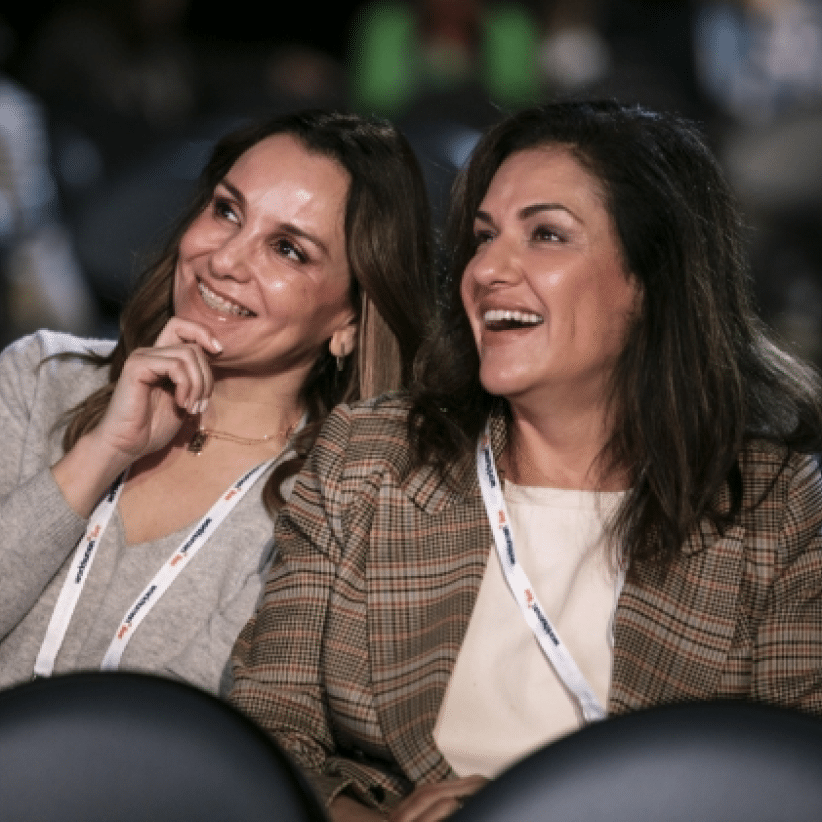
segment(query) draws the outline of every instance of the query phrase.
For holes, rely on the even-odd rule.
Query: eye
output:
[[[287,238],[279,238],[272,243],[272,246],[277,253],[293,261],[303,264],[308,262],[308,257],[297,245]]]
[[[213,205],[213,212],[216,218],[225,219],[239,224],[239,218],[232,203],[227,199],[219,197],[215,197]]]
[[[481,246],[492,241],[494,236],[492,232],[486,229],[487,230],[477,230],[474,232],[473,245],[475,253]]]
[[[553,243],[564,242],[565,238],[563,235],[556,230],[548,226],[543,225],[539,225],[532,231],[532,240],[538,242],[544,242]]]

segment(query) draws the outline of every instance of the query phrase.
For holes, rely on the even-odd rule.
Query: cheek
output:
[[[292,292],[290,297],[294,302],[295,309],[310,324],[322,325],[341,322],[341,318],[353,313],[350,297],[351,286],[350,281],[347,277],[336,277],[318,282],[303,281]],[[284,293],[277,296],[282,300],[287,299]]]
[[[181,237],[178,246],[178,256],[184,260],[196,254],[200,249],[206,240],[207,232],[204,222],[204,215],[200,214],[188,227]]]

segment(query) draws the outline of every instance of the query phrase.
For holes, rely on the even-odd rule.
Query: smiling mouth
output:
[[[256,316],[253,312],[245,307],[229,301],[218,295],[209,289],[203,282],[198,280],[198,290],[206,305],[216,311],[226,314],[230,314],[241,317],[249,317]]]
[[[485,328],[491,331],[503,331],[519,329],[532,328],[543,324],[544,318],[538,314],[513,310],[496,309],[484,312],[482,317]]]

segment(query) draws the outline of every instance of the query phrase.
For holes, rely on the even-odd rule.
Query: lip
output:
[[[201,279],[197,278],[197,289],[204,304],[210,309],[217,312],[222,316],[235,317],[239,319],[243,319],[256,316],[256,313],[243,304],[239,303],[216,291],[212,288],[204,283]]]

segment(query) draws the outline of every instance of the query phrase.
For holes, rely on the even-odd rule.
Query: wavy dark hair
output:
[[[566,101],[531,108],[514,114],[484,135],[454,186],[448,228],[450,259],[449,299],[440,328],[420,350],[409,427],[418,462],[433,462],[448,476],[463,476],[487,416],[497,411],[512,419],[506,401],[485,391],[479,381],[479,358],[459,294],[461,275],[474,252],[473,219],[495,173],[507,157],[532,147],[564,147],[601,184],[618,239],[624,268],[641,284],[642,304],[611,379],[610,410],[616,423],[598,461],[605,471],[628,470],[633,487],[610,526],[625,547],[625,559],[655,559],[667,565],[700,519],[707,516],[722,531],[742,508],[741,460],[746,444],[755,439],[770,440],[789,451],[818,452],[822,446],[822,415],[819,378],[814,368],[795,360],[773,340],[752,307],[751,284],[745,258],[745,234],[738,206],[718,164],[694,123],[611,101]],[[730,491],[731,506],[720,507],[717,493],[724,487]]]
[[[313,110],[283,114],[238,130],[219,140],[199,178],[191,204],[181,216],[156,260],[143,273],[134,292],[121,313],[119,340],[109,357],[91,357],[100,365],[109,365],[109,382],[74,409],[62,443],[68,451],[81,435],[100,423],[126,359],[137,347],[150,347],[173,314],[172,293],[180,239],[197,216],[208,206],[215,188],[242,154],[269,136],[284,134],[294,137],[310,152],[330,158],[347,171],[350,179],[344,223],[347,256],[351,275],[351,302],[358,314],[358,345],[354,356],[347,357],[341,373],[326,347],[306,379],[300,396],[308,412],[308,424],[296,438],[297,456],[276,468],[262,493],[268,510],[274,512],[283,502],[279,489],[282,481],[299,470],[327,414],[337,402],[351,402],[402,387],[410,377],[411,365],[437,304],[431,245],[429,204],[421,171],[411,147],[399,131],[386,120],[344,113]]]

